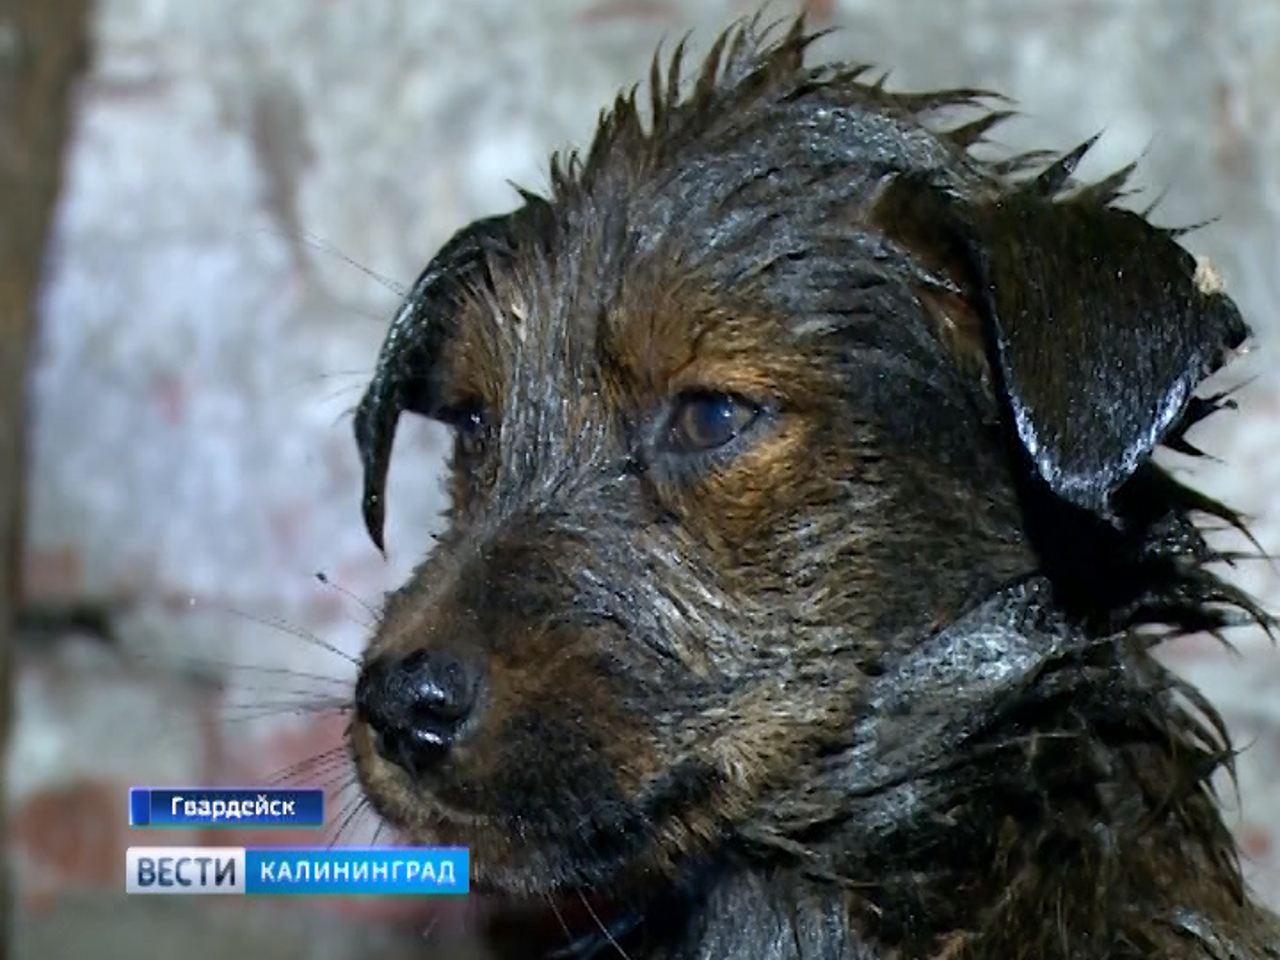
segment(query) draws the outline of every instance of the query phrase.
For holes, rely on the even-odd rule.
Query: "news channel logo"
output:
[[[137,846],[126,849],[126,894],[192,894],[358,896],[460,896],[469,893],[469,851],[464,847],[430,847]],[[149,829],[180,827],[237,827],[243,829],[318,828],[324,825],[324,794],[320,789],[198,788],[134,788],[130,790],[129,818],[131,827]]]
[[[463,896],[469,892],[469,850],[459,847],[251,847],[129,847],[126,854],[126,894],[194,894],[350,896]]]

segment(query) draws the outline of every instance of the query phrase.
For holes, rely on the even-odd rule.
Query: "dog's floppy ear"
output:
[[[385,516],[384,489],[394,437],[400,414],[405,410],[431,416],[438,405],[433,370],[442,345],[449,334],[460,296],[489,282],[491,265],[512,255],[519,219],[545,214],[545,200],[525,194],[526,205],[509,214],[478,220],[459,230],[425,267],[398,309],[380,351],[374,375],[354,414],[354,432],[364,474],[362,509],[367,530],[378,550],[384,550],[383,531]]]
[[[933,275],[923,295],[949,333],[971,354],[980,354],[1009,425],[1039,476],[1057,497],[1102,517],[1111,517],[1111,498],[1164,440],[1173,440],[1193,401],[1192,392],[1250,333],[1233,304],[1169,231],[1152,226],[1142,215],[1111,206],[1124,174],[1065,195],[1059,193],[1082,150],[1070,154],[1036,178],[991,197],[974,200],[930,184],[927,177],[908,174],[890,181],[876,204],[875,219],[886,233],[908,246]]]

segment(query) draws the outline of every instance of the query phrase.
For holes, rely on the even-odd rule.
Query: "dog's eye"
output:
[[[732,440],[753,423],[760,413],[759,407],[748,401],[728,394],[708,393],[694,393],[679,398],[671,423],[669,442],[675,452],[692,453],[708,451],[721,447]]]
[[[474,452],[483,436],[486,425],[486,419],[482,408],[477,404],[468,403],[443,408],[437,411],[436,419],[453,429],[464,452]]]

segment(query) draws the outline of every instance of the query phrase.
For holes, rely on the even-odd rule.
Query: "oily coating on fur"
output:
[[[1085,146],[1051,162],[1037,154],[994,163],[972,149],[1003,116],[974,91],[891,94],[851,66],[806,67],[803,24],[777,35],[750,21],[724,35],[685,89],[678,50],[665,73],[655,66],[647,112],[628,93],[604,116],[589,152],[553,161],[551,193],[460,231],[426,268],[395,319],[355,425],[366,474],[365,521],[381,546],[384,483],[397,417],[411,411],[457,427],[448,527],[433,552],[389,600],[369,648],[351,746],[369,801],[415,842],[469,845],[475,886],[516,899],[586,897],[601,921],[559,955],[653,957],[1270,957],[1280,955],[1276,920],[1250,900],[1209,782],[1231,751],[1217,713],[1151,657],[1156,636],[1269,617],[1206,568],[1217,559],[1192,519],[1237,520],[1226,508],[1180,485],[1150,461],[1157,444],[1187,450],[1186,428],[1226,402],[1191,393],[1249,334],[1230,299],[1206,283],[1173,234],[1117,207],[1127,171],[1090,186],[1070,179]],[[447,753],[428,766],[386,759],[371,726],[380,688],[365,678],[424,651],[472,665],[480,693]],[[725,443],[695,451],[679,440],[682,417],[706,397],[732,403],[738,429]],[[505,946],[510,956],[536,955],[525,932]]]

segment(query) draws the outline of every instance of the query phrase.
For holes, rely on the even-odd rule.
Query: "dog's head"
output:
[[[836,764],[851,784],[892,680],[959,703],[981,668],[946,674],[961,644],[946,630],[1024,586],[1084,636],[1103,637],[1144,618],[1185,626],[1213,623],[1207,602],[1233,598],[1199,568],[1209,554],[1186,516],[1214,505],[1180,488],[1149,460],[1215,404],[1191,393],[1248,334],[1235,308],[1169,232],[1115,206],[1125,175],[1084,187],[1070,178],[1083,149],[1034,170],[1034,158],[984,162],[971,149],[998,119],[972,90],[913,96],[888,93],[857,68],[805,68],[802,30],[760,43],[749,26],[723,38],[683,95],[678,64],[654,76],[647,121],[631,95],[616,102],[588,153],[553,164],[550,195],[461,230],[427,267],[399,312],[356,420],[371,535],[381,544],[384,480],[398,416],[411,411],[454,427],[449,524],[432,553],[388,603],[361,670],[351,741],[366,792],[378,810],[419,842],[469,844],[477,884],[514,893],[606,887],[679,873],[737,839],[788,834],[795,841],[842,803],[814,791]],[[1001,640],[983,683],[1009,683],[1036,673],[1053,644],[1016,650]],[[932,673],[911,658],[933,643]]]

